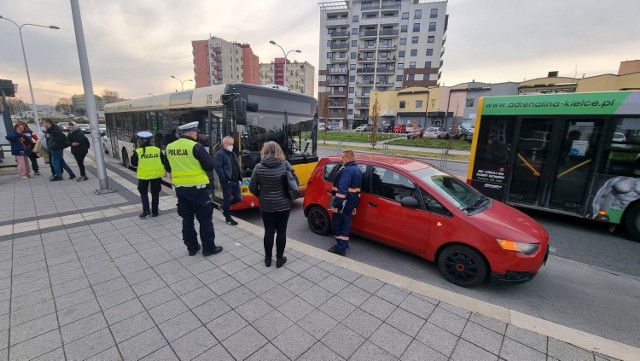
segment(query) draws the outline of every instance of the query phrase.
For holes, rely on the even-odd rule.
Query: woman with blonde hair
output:
[[[259,198],[259,205],[265,230],[264,238],[265,258],[265,265],[270,268],[272,260],[272,252],[275,235],[276,251],[276,267],[281,268],[288,259],[283,255],[286,244],[286,230],[292,201],[286,190],[287,171],[291,171],[299,185],[299,180],[289,162],[285,160],[285,156],[280,146],[276,142],[270,141],[264,144],[261,153],[261,162],[254,167],[249,187],[250,191]]]

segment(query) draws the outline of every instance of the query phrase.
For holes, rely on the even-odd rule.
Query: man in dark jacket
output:
[[[332,227],[337,244],[331,247],[328,251],[342,256],[346,255],[350,233],[351,219],[355,213],[359,201],[361,182],[363,176],[355,161],[355,156],[353,150],[344,150],[342,156],[342,162],[344,166],[340,171],[336,177],[333,184],[333,203],[331,207],[332,217]]]
[[[70,132],[67,137],[67,142],[71,147],[71,152],[75,159],[78,165],[80,173],[80,177],[76,180],[79,182],[87,180],[88,178],[85,171],[84,160],[87,154],[90,147],[90,143],[83,131],[79,128],[75,122],[69,122],[69,128]]]
[[[58,181],[62,180],[62,168],[70,174],[69,180],[76,178],[74,173],[64,160],[63,151],[67,145],[65,136],[60,128],[53,123],[51,119],[43,119],[43,125],[45,128],[46,141],[49,151],[54,173],[50,179],[50,181]]]
[[[238,223],[232,219],[230,212],[230,206],[241,201],[240,183],[242,179],[240,168],[237,156],[233,151],[234,139],[230,136],[223,137],[223,147],[218,151],[214,157],[214,168],[219,178],[220,185],[223,192],[223,199],[222,210],[225,218],[225,222],[230,225],[237,225]]]

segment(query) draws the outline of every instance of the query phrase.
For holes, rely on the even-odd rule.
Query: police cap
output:
[[[199,123],[198,121],[194,121],[180,126],[177,128],[182,131],[192,131],[197,130]]]
[[[151,132],[147,131],[141,131],[137,133],[137,136],[142,139],[150,139],[154,136],[153,135]]]

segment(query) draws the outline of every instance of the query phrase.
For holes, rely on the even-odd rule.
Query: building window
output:
[[[432,66],[432,62],[430,61],[426,61],[425,64],[425,68],[431,68]]]
[[[409,12],[403,12],[402,15],[402,19],[404,20],[409,19]]]
[[[412,39],[412,44],[418,44],[419,40],[419,37],[417,36],[413,36]]]
[[[357,53],[355,52],[351,52],[351,59],[356,59],[357,57]]]
[[[400,58],[404,58],[405,56],[405,51],[403,50],[401,51],[399,51],[398,56]]]
[[[399,108],[404,109],[406,105],[405,101],[400,101],[399,104]]]
[[[405,45],[406,43],[406,38],[400,38],[399,40],[399,44],[401,45]]]
[[[352,22],[359,22],[359,15],[354,15],[352,18]]]
[[[417,62],[413,61],[409,63],[409,68],[416,68],[416,63]]]
[[[475,99],[473,98],[467,98],[466,101],[466,108],[474,108],[475,106]]]
[[[334,57],[334,53],[332,52],[328,52],[327,54],[327,58],[329,59],[333,59]]]
[[[436,22],[429,22],[428,31],[436,31]]]
[[[420,32],[420,23],[414,23],[413,26],[413,32]]]
[[[358,40],[352,40],[351,44],[351,48],[352,47],[356,48],[358,45]]]
[[[426,56],[432,56],[433,54],[433,50],[432,48],[428,48],[427,50],[426,48]]]
[[[354,93],[354,87],[349,87],[348,93],[349,92],[350,93]]]
[[[433,36],[428,36],[428,41],[426,42],[430,43],[434,43],[435,41],[435,37]]]
[[[355,80],[355,76],[349,76],[349,80],[350,82],[354,82]]]
[[[358,28],[352,28],[351,34],[354,35],[358,35]]]
[[[416,100],[416,105],[414,106],[418,109],[422,108],[423,104],[423,100]]]
[[[402,81],[403,79],[402,80],[403,76],[401,75],[396,75],[396,81]]]
[[[342,59],[344,59],[346,55],[346,52],[340,52],[339,54],[339,58]]]
[[[348,104],[354,104],[354,98],[348,98]]]
[[[410,56],[417,56],[417,49],[411,49],[410,52]]]
[[[415,79],[415,74],[408,74],[408,79],[406,80],[410,81],[414,81]]]
[[[400,32],[402,33],[406,33],[408,28],[408,26],[406,25],[402,25],[401,28]]]
[[[431,9],[430,16],[430,18],[437,18],[438,16],[438,10],[436,7],[435,9]]]
[[[417,9],[415,10],[414,19],[421,19],[422,11],[421,9]]]
[[[356,64],[350,64],[350,70],[356,70]]]
[[[398,69],[404,69],[404,63],[398,63],[397,66]]]

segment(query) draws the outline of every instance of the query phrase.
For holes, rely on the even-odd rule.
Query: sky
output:
[[[205,40],[211,35],[230,41],[249,43],[261,62],[267,63],[282,55],[281,49],[268,43],[273,39],[286,50],[299,49],[301,53],[291,52],[288,60],[307,61],[318,70],[319,59],[320,9],[317,0],[79,0],[94,93],[99,96],[104,89],[115,90],[123,98],[136,98],[181,90],[181,84],[170,75],[185,80],[194,78],[191,40]],[[471,81],[496,83],[545,77],[549,71],[558,71],[560,76],[585,77],[617,72],[621,61],[640,59],[640,0],[448,0],[447,11],[449,17],[441,83],[448,86]],[[84,93],[79,63],[70,0],[1,0],[0,15],[21,24],[57,25],[61,30],[24,26],[22,32],[36,103],[56,105],[58,99]],[[17,97],[31,103],[18,29],[10,22],[0,19],[0,79],[10,79],[19,85]],[[193,87],[194,82],[185,82],[185,89]]]

